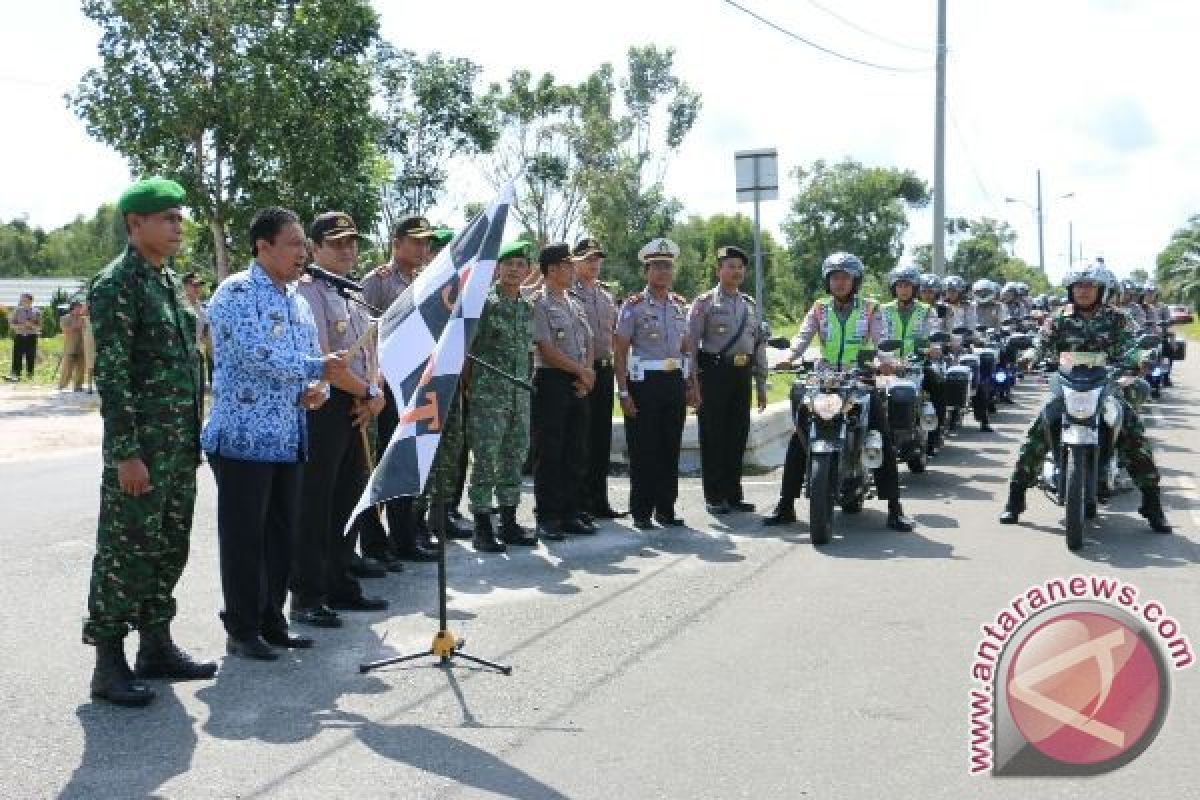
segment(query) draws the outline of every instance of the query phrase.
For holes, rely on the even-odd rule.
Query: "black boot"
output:
[[[165,627],[141,631],[139,647],[135,663],[135,676],[140,679],[160,679],[174,681],[209,680],[216,674],[217,666],[215,662],[198,662],[174,643],[170,635],[169,628]]]
[[[478,552],[498,553],[507,551],[505,544],[497,539],[492,525],[490,513],[486,512],[481,513],[475,512],[472,540],[474,549]]]
[[[499,509],[501,523],[499,535],[500,539],[507,544],[519,546],[536,546],[538,540],[536,535],[523,527],[517,522],[515,506],[504,506]]]
[[[447,533],[450,539],[469,539],[474,537],[474,527],[468,523],[456,507],[447,504],[446,509]]]
[[[1016,524],[1019,520],[1019,515],[1026,510],[1025,497],[1025,488],[1014,484],[1010,484],[1009,491],[1009,497],[1004,509],[999,518],[1000,524]]]
[[[779,526],[793,523],[797,521],[793,498],[785,498],[781,496],[776,506],[771,515],[763,518],[763,526]]]
[[[888,528],[900,532],[910,532],[914,529],[914,524],[912,520],[904,515],[900,501],[896,499],[892,499],[888,501],[888,510],[886,524]]]
[[[135,679],[126,659],[122,639],[104,639],[95,641],[96,655],[96,663],[90,686],[91,696],[120,706],[135,707],[145,706],[155,698],[155,692],[143,683]]]
[[[392,500],[387,509],[390,548],[400,560],[414,562],[430,562],[437,561],[439,557],[436,549],[429,540],[428,529],[424,527],[423,521],[419,530],[416,523],[416,510],[412,501],[400,500]]]
[[[1167,521],[1161,505],[1160,491],[1158,487],[1142,489],[1142,503],[1138,510],[1139,514],[1146,518],[1152,530],[1158,533],[1172,533],[1172,528]]]

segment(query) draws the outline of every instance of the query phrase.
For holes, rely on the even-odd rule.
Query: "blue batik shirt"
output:
[[[212,296],[208,310],[214,354],[213,407],[200,439],[204,452],[247,461],[293,463],[307,459],[306,413],[299,401],[309,382],[322,378],[323,362],[312,312],[305,299],[296,292],[296,283],[289,283],[281,292],[258,263],[253,261],[247,270],[228,277]]]

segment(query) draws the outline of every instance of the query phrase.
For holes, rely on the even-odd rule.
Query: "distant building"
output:
[[[81,292],[86,283],[83,278],[63,277],[42,278],[28,277],[23,278],[0,279],[0,307],[11,308],[17,306],[21,294],[28,292],[33,294],[35,307],[45,307],[49,305],[57,291],[61,290],[72,296]]]

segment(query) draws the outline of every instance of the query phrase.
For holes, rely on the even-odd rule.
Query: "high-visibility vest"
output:
[[[822,355],[825,360],[838,368],[856,363],[858,353],[866,340],[869,323],[874,311],[874,302],[857,297],[854,298],[851,311],[844,323],[834,309],[833,297],[823,297],[816,301],[821,319],[820,334],[822,342]]]
[[[887,325],[888,335],[901,340],[903,344],[901,356],[909,356],[915,352],[917,333],[924,330],[925,321],[931,310],[930,306],[920,301],[913,301],[911,313],[905,319],[899,312],[898,301],[893,301],[882,305],[882,311]]]

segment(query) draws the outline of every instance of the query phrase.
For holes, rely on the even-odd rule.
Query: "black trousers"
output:
[[[942,374],[926,366],[923,377],[923,385],[929,393],[930,400],[935,409],[938,423],[938,431],[944,431],[947,407],[945,381]]]
[[[366,554],[377,553],[387,547],[387,535],[389,534],[398,546],[408,546],[414,543],[416,534],[413,517],[413,497],[404,497],[390,500],[384,505],[388,524],[386,534],[380,526],[367,522],[362,523],[360,531],[362,551]],[[398,409],[395,396],[385,383],[384,390],[385,406],[377,418],[378,430],[378,450],[381,458],[398,424]]]
[[[245,639],[265,633],[277,633],[288,629],[282,608],[286,599],[291,553],[298,523],[303,464],[255,462],[210,455],[209,461],[216,479],[218,540],[224,610],[221,615],[227,633],[235,639]]]
[[[534,469],[534,485],[538,519],[550,522],[564,521],[574,517],[580,510],[580,490],[587,458],[585,436],[587,428],[588,406],[587,398],[576,396],[573,375],[554,368],[540,368],[535,371],[531,413],[538,422]]]
[[[872,471],[878,497],[885,500],[899,500],[899,486],[896,453],[887,423],[886,396],[882,390],[873,391],[869,414],[868,427],[881,433],[883,444],[883,456],[881,466]],[[781,488],[781,500],[793,500],[801,495],[807,466],[807,445],[800,435],[794,432],[788,443]],[[802,412],[800,425],[808,426],[807,415]]]
[[[647,518],[655,511],[662,516],[673,516],[678,490],[679,455],[686,410],[686,393],[682,373],[678,371],[664,372],[647,372],[643,381],[629,381],[629,391],[637,411],[635,417],[625,417],[625,433],[630,462],[630,509],[634,518]]]
[[[23,362],[28,376],[32,377],[35,368],[38,334],[13,334],[13,353],[11,375],[19,376]]]
[[[750,365],[739,367],[733,365],[732,361],[701,353],[699,357],[701,404],[697,413],[702,462],[702,481],[706,503],[742,502],[743,496],[741,484],[744,455],[750,424],[752,393],[752,369]]]
[[[310,608],[320,605],[332,598],[353,598],[362,594],[357,581],[347,575],[355,540],[343,533],[351,513],[365,487],[367,478],[364,446],[358,429],[353,424],[351,414],[354,398],[343,390],[332,388],[329,399],[320,409],[308,412],[309,460],[304,464],[299,529],[293,552],[290,586],[293,608]]]
[[[584,507],[588,510],[602,510],[610,507],[608,496],[608,470],[611,453],[612,422],[614,387],[614,374],[612,364],[598,361],[593,366],[596,376],[596,381],[592,391],[587,395],[588,421],[586,437],[587,443],[587,462],[583,482],[582,494]]]

